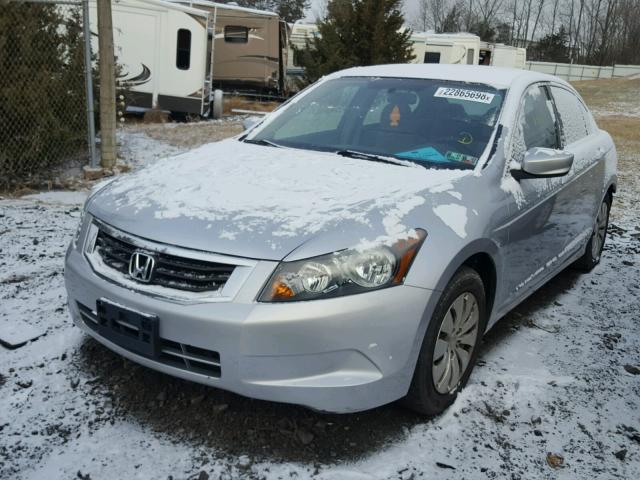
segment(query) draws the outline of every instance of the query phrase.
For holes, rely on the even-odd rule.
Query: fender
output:
[[[495,300],[498,296],[498,290],[497,285],[499,285],[502,268],[502,263],[498,254],[499,247],[495,242],[487,238],[481,238],[473,241],[465,245],[454,257],[440,276],[435,289],[431,289],[431,294],[428,301],[421,319],[419,327],[413,343],[405,371],[413,374],[428,325],[444,290],[455,274],[465,263],[469,259],[477,254],[487,254],[493,263],[496,274],[496,290],[494,293],[494,305]],[[493,312],[497,309],[493,308],[489,315],[487,323],[487,329],[496,321],[493,318]],[[407,390],[408,392],[411,380],[410,378],[407,384]]]

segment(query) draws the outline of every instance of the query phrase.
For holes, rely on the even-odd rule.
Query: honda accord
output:
[[[83,218],[66,256],[65,275],[70,313],[76,325],[111,350],[138,363],[170,375],[260,399],[298,404],[321,411],[352,412],[373,408],[399,399],[418,411],[432,416],[447,408],[469,379],[483,334],[516,305],[570,264],[589,271],[600,261],[616,179],[616,152],[610,135],[599,129],[579,94],[566,81],[536,72],[481,66],[387,65],[347,69],[324,77],[235,138],[205,145],[97,187],[86,201]]]

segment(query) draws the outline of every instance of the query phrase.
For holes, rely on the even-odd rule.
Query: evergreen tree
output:
[[[5,184],[14,179],[44,172],[80,154],[86,147],[86,118],[83,67],[83,45],[81,37],[81,16],[78,10],[66,16],[55,4],[11,2],[2,5],[0,19],[0,110],[0,182]]]
[[[491,26],[489,22],[483,21],[475,21],[470,24],[469,32],[479,36],[482,41],[489,42],[496,42],[496,30]]]
[[[496,27],[496,32],[497,30],[495,41],[498,43],[510,44],[509,43],[511,40],[511,25],[504,22],[500,22]]]
[[[564,26],[561,26],[557,33],[551,33],[540,39],[540,41],[534,46],[529,48],[528,56],[533,59],[550,62],[569,62],[568,34]]]
[[[394,63],[406,63],[413,59],[412,46],[410,39],[411,31],[402,29],[404,21],[401,10],[402,0],[330,0],[327,7],[327,17],[318,23],[319,35],[309,42],[306,49],[295,51],[301,66],[305,68],[305,82],[312,82],[324,75],[347,67]]]

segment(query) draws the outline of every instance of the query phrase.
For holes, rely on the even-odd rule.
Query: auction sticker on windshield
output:
[[[492,101],[495,95],[487,92],[449,87],[439,87],[433,97],[458,99],[490,104]]]

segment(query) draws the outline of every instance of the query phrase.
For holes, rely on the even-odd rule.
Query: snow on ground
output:
[[[504,319],[486,336],[476,371],[454,405],[443,415],[427,421],[395,404],[354,415],[322,415],[303,408],[253,400],[165,376],[124,360],[82,334],[69,320],[62,271],[65,248],[73,236],[79,217],[83,194],[53,193],[0,201],[0,321],[23,321],[44,334],[22,347],[11,350],[0,346],[0,478],[25,479],[74,478],[146,478],[367,479],[477,479],[494,478],[533,479],[640,478],[640,377],[632,367],[640,363],[638,315],[640,304],[640,185],[638,181],[639,141],[632,150],[623,149],[621,182],[602,264],[586,276],[567,269]],[[122,140],[143,165],[162,155],[165,144],[131,134]]]

